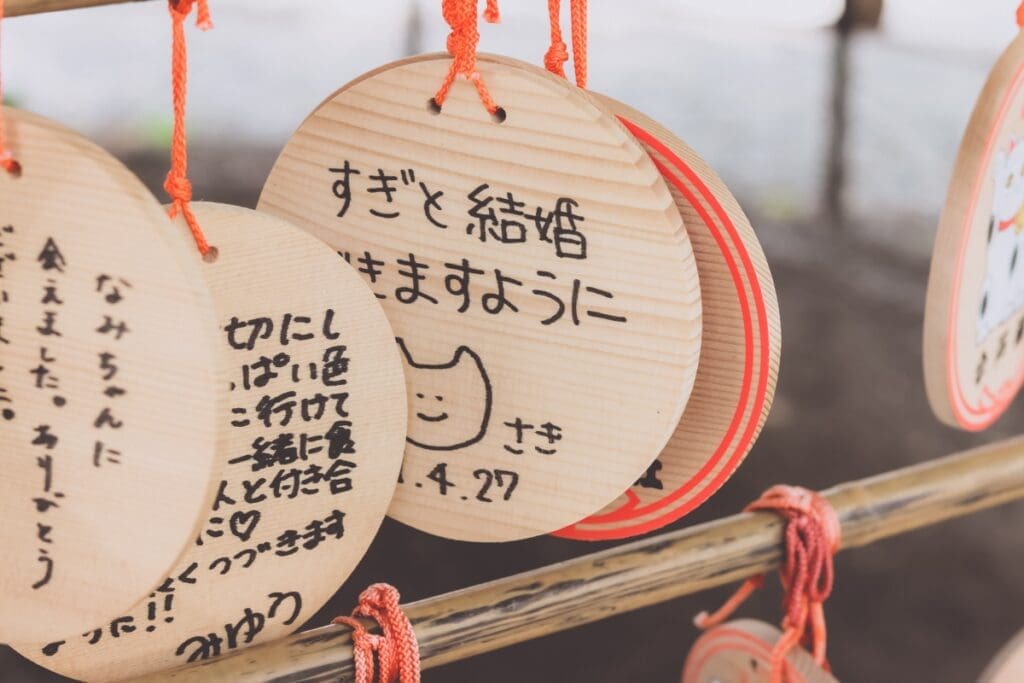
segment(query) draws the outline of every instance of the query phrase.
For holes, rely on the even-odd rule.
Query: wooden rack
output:
[[[5,15],[10,17],[50,12],[133,2],[146,1],[144,0],[5,0]]]
[[[742,514],[680,531],[655,536],[605,551],[407,605],[405,609],[417,632],[424,668],[435,667],[743,579],[776,568],[782,560],[782,524],[774,514]],[[1024,436],[861,481],[846,483],[825,492],[842,522],[843,549],[854,548],[1024,497]],[[348,628],[328,626],[188,668],[139,679],[148,683],[228,681],[246,683],[261,681],[352,681],[352,656]]]

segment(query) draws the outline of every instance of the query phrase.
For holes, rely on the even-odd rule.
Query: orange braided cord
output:
[[[477,0],[442,0],[442,14],[451,28],[451,32],[447,40],[447,48],[453,59],[451,66],[447,74],[434,98],[434,102],[439,108],[443,105],[457,77],[462,75],[473,83],[484,106],[490,114],[496,114],[499,108],[491,96],[477,69],[477,51],[480,39]],[[488,0],[484,18],[490,23],[496,23],[501,19],[497,0]]]
[[[772,511],[787,519],[785,534],[786,560],[780,571],[780,578],[784,591],[783,635],[773,649],[770,683],[781,683],[784,679],[787,654],[801,642],[808,645],[816,662],[827,669],[827,633],[823,605],[830,595],[834,584],[834,569],[833,558],[840,545],[841,525],[828,500],[819,494],[798,487],[775,486],[746,508],[747,511]],[[752,593],[763,585],[763,575],[747,580],[723,606],[713,614],[702,613],[694,620],[698,627],[704,629],[719,625],[731,616]]]
[[[181,214],[185,220],[200,252],[204,256],[209,253],[210,247],[190,207],[192,196],[192,187],[188,177],[186,118],[187,75],[188,65],[184,22],[197,4],[197,26],[202,30],[210,30],[212,24],[207,0],[169,0],[169,8],[172,20],[172,84],[174,127],[171,148],[171,165],[164,186],[173,203],[168,213],[172,219]]]
[[[722,606],[715,613],[702,612],[695,617],[694,623],[699,629],[704,630],[716,627],[723,623],[757,590],[763,588],[765,579],[764,575],[756,575],[746,580]]]
[[[2,79],[0,79],[0,166],[10,174],[17,175],[21,173],[21,166],[14,158],[12,153],[9,148],[6,139],[4,114],[2,114],[3,98]],[[4,16],[4,0],[0,0],[0,25]]]
[[[400,607],[400,595],[394,587],[386,584],[374,584],[361,594],[358,605],[350,617],[338,617],[332,623],[351,627],[354,655],[355,683],[396,683],[419,683],[421,675],[420,658],[418,644],[412,625]],[[376,622],[381,627],[382,635],[371,634],[359,619],[368,619]]]
[[[574,69],[576,78],[577,86],[583,89],[587,88],[588,74],[588,0],[571,0],[571,15]]]
[[[484,17],[486,22],[494,24],[500,22],[500,11],[499,9],[498,0],[487,0]]]
[[[570,57],[563,36],[561,24],[561,0],[548,0],[551,42],[549,49],[545,56],[545,66],[548,71],[562,78],[566,78],[564,65]]]
[[[588,77],[588,0],[570,0],[574,68],[577,87],[586,88]],[[567,77],[563,66],[569,58],[561,27],[561,0],[548,0],[551,40],[549,49],[545,57],[545,66],[547,70],[563,78]]]

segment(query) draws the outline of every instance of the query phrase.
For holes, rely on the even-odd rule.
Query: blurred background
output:
[[[640,108],[672,129],[716,166],[749,213],[767,252],[779,290],[784,336],[779,392],[767,426],[745,465],[714,499],[676,527],[732,514],[775,482],[822,488],[1024,432],[1024,415],[1018,405],[987,434],[971,436],[943,427],[930,413],[922,384],[920,339],[931,245],[962,130],[994,59],[1017,33],[1012,0],[591,0],[591,87]],[[216,30],[204,35],[190,29],[190,126],[193,180],[197,198],[252,206],[278,150],[305,115],[342,84],[370,69],[410,54],[444,49],[446,32],[437,0],[212,0]],[[839,556],[837,589],[828,605],[831,660],[842,681],[974,681],[1000,646],[1024,625],[1024,504],[1019,503]],[[3,75],[10,103],[50,116],[99,140],[134,168],[160,197],[170,133],[169,19],[160,1],[12,19],[4,24]],[[728,589],[679,600],[426,673],[428,681],[560,682],[676,681],[695,633],[691,616],[722,601]],[[607,547],[545,538],[493,547],[438,540],[388,521],[359,570],[313,624],[350,611],[361,588],[374,581],[392,582],[412,601]],[[544,0],[504,0],[502,25],[483,27],[481,49],[541,63],[548,41]],[[58,680],[0,647],[0,682]],[[779,593],[773,581],[741,614],[777,622]]]

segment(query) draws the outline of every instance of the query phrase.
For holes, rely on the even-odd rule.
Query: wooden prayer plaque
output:
[[[997,656],[979,679],[979,683],[1019,683],[1024,680],[1024,630],[1008,644],[1004,648]]]
[[[1024,377],[1024,262],[1024,155],[1024,37],[1018,37],[999,59],[980,96],[963,139],[935,243],[927,299],[924,334],[924,368],[928,397],[935,413],[944,422],[973,432],[985,429],[1003,414],[1018,392]]]
[[[682,677],[682,683],[769,683],[772,649],[782,634],[777,628],[756,620],[737,620],[709,630],[700,637],[689,654]],[[834,677],[822,669],[806,651],[797,647],[792,650],[787,657],[787,683],[838,683]]]
[[[0,459],[4,463],[0,483],[0,642],[67,637],[113,617],[150,593],[194,538],[213,495],[217,418],[226,394],[215,380],[214,312],[190,240],[169,221],[159,203],[127,169],[107,153],[75,133],[32,114],[6,108],[2,110],[13,151],[24,169],[19,178],[0,171]]]
[[[172,668],[287,635],[313,616],[336,591],[362,558],[385,515],[397,482],[404,448],[407,417],[402,365],[389,323],[368,286],[328,246],[280,219],[243,208],[206,203],[192,205],[202,228],[219,253],[216,262],[202,265],[218,313],[220,381],[230,389],[228,407],[220,415],[218,453],[223,468],[216,498],[198,538],[161,587],[116,620],[92,624],[92,631],[56,642],[41,641],[18,649],[26,657],[65,676],[92,681],[112,681]]]
[[[369,282],[389,315],[405,360],[410,406],[410,426],[403,475],[390,514],[400,521],[436,535],[471,541],[510,541],[555,531],[600,510],[643,474],[675,430],[692,388],[700,350],[701,326],[700,289],[692,248],[671,193],[649,157],[615,118],[562,80],[534,67],[514,67],[482,57],[478,69],[507,118],[499,123],[484,110],[472,85],[460,79],[439,114],[429,104],[451,61],[447,55],[433,55],[386,66],[341,89],[308,118],[285,148],[265,187],[259,207],[306,228],[344,254]]]
[[[700,362],[692,395],[672,438],[645,475],[608,508],[559,532],[559,536],[584,540],[610,540],[651,532],[681,518],[707,500],[737,469],[755,442],[768,415],[774,395],[781,351],[781,330],[777,297],[769,267],[751,224],[727,187],[702,158],[665,128],[639,112],[608,97],[592,95],[615,114],[644,147],[664,177],[681,212],[694,250],[701,284],[703,308],[703,337]]]

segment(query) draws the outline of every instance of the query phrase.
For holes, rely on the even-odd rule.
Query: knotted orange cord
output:
[[[6,142],[5,123],[4,117],[2,113],[3,99],[2,79],[0,79],[0,166],[12,175],[19,175],[21,171],[21,165],[14,158]],[[0,25],[4,16],[4,0],[0,0]]]
[[[174,126],[171,149],[171,167],[163,186],[173,202],[168,214],[173,220],[179,213],[183,216],[192,234],[200,253],[204,256],[210,253],[211,249],[190,207],[192,196],[192,187],[188,177],[186,118],[187,75],[188,65],[184,22],[197,3],[197,27],[204,31],[213,28],[207,0],[169,0],[169,8],[172,20],[172,83]]]
[[[802,642],[810,647],[815,661],[827,670],[827,633],[823,605],[831,593],[834,581],[833,557],[840,545],[841,525],[829,501],[817,493],[797,487],[777,486],[768,490],[756,501],[747,507],[746,511],[772,511],[786,518],[786,563],[780,571],[780,579],[785,592],[784,601],[783,635],[772,650],[770,683],[783,683],[788,652]],[[721,624],[756,590],[763,586],[765,576],[759,575],[747,580],[715,614],[701,613],[694,621],[699,628],[706,629]]]
[[[491,96],[477,69],[477,51],[480,39],[478,13],[478,0],[442,0],[442,14],[451,28],[451,32],[447,40],[447,48],[453,59],[451,66],[440,88],[433,99],[433,103],[438,109],[442,107],[456,78],[461,75],[471,81],[476,88],[482,103],[490,114],[496,115],[500,109]],[[501,20],[497,0],[488,0],[483,18],[489,23],[497,23]]]
[[[420,683],[421,673],[418,643],[411,623],[400,607],[400,595],[395,588],[387,584],[373,584],[360,595],[358,605],[350,617],[338,617],[332,623],[351,627],[354,655],[355,683],[395,683]],[[371,634],[359,619],[369,619],[379,623],[382,635]]]
[[[571,17],[574,69],[577,86],[584,89],[587,87],[588,73],[588,0],[570,0],[570,13]],[[561,27],[561,0],[548,0],[551,31],[551,45],[545,57],[545,66],[551,72],[566,79],[564,67],[569,58]]]

